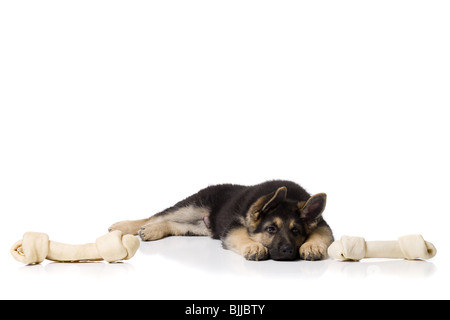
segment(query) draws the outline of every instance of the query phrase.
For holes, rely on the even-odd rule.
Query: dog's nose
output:
[[[288,244],[284,244],[280,246],[280,250],[279,250],[281,254],[282,255],[286,257],[291,256],[293,253],[294,249],[292,245]]]

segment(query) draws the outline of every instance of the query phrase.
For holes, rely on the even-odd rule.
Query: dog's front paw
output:
[[[251,243],[243,245],[241,249],[241,254],[248,260],[255,260],[255,261],[268,259],[269,253],[268,254],[268,249],[260,243],[254,242],[256,243]]]
[[[306,242],[301,246],[299,250],[301,259],[312,261],[325,259],[327,256],[327,246],[321,243],[313,242]]]

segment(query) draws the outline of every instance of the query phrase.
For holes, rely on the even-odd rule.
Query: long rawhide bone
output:
[[[339,260],[347,261],[349,260],[358,261],[364,258],[392,258],[413,260],[418,259],[429,259],[435,256],[437,251],[433,244],[424,240],[421,235],[408,235],[399,238],[398,241],[367,241],[366,243],[365,238],[344,236],[339,240],[333,242],[328,249],[328,255],[333,258]]]
[[[35,264],[40,263],[45,259],[63,262],[96,261],[104,260],[108,262],[113,262],[121,260],[127,260],[133,257],[140,245],[140,241],[137,237],[130,235],[123,235],[121,231],[116,230],[98,238],[95,243],[90,243],[82,245],[73,245],[50,241],[48,235],[44,233],[32,232],[28,232],[24,234],[23,239],[15,243],[11,249],[11,253],[14,258],[19,261],[26,264]]]

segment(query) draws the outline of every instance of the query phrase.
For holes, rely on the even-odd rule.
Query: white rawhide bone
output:
[[[63,262],[96,261],[104,260],[108,262],[112,262],[122,260],[127,260],[133,257],[140,245],[140,241],[137,237],[130,235],[123,235],[121,231],[116,230],[98,238],[95,243],[90,243],[82,245],[73,245],[50,241],[48,235],[44,233],[32,232],[28,232],[24,234],[23,239],[17,242],[12,246],[11,251],[12,256],[17,260],[26,264],[33,264],[40,263],[45,259]]]
[[[349,260],[358,261],[364,258],[393,258],[413,260],[418,259],[429,259],[435,256],[437,251],[433,244],[424,240],[421,235],[409,235],[398,238],[398,241],[367,241],[366,243],[365,238],[344,236],[339,240],[333,242],[328,249],[328,255],[333,258],[339,260]]]

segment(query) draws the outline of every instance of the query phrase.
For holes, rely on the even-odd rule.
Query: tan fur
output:
[[[143,240],[156,240],[167,236],[176,235],[184,235],[192,233],[198,235],[210,236],[210,232],[205,225],[203,218],[209,215],[209,211],[205,208],[192,206],[188,206],[163,215],[156,215],[146,219],[121,221],[114,224],[109,228],[109,231],[119,230],[126,234],[140,235]]]
[[[230,231],[224,240],[224,247],[237,253],[243,256],[249,260],[263,260],[268,258],[268,249],[261,243],[250,239],[247,229],[244,227],[239,227]]]
[[[308,201],[299,201],[297,204],[299,209],[301,210],[305,205],[307,202]]]
[[[147,223],[142,226],[139,231],[139,234],[143,241],[157,240],[169,236],[180,236],[189,234],[193,234],[201,236],[210,236],[210,231],[206,226],[203,220],[205,216],[209,215],[209,211],[205,208],[192,206],[188,206],[163,215],[156,215],[148,219]]]
[[[287,189],[286,187],[279,187],[273,194],[269,194],[261,197],[256,200],[250,207],[246,215],[245,224],[248,228],[250,232],[254,231],[258,225],[261,211],[263,211],[265,207],[277,197],[280,192],[284,192],[286,195]]]
[[[262,244],[267,247],[268,246],[270,245],[272,241],[272,237],[267,233],[265,232],[261,232],[263,233],[257,233],[251,234],[249,235],[250,239],[251,239]]]
[[[272,244],[273,238],[271,235],[266,232],[261,232],[259,233],[254,233],[249,235],[250,238],[255,241],[258,242],[262,243],[264,246],[268,247]],[[274,223],[280,228],[281,228],[283,222],[281,221],[283,220],[278,217],[276,217],[271,221],[267,223],[266,222],[266,226],[271,224]],[[296,246],[299,247],[304,242],[305,238],[303,237],[299,237],[296,241]],[[289,222],[289,229],[293,228],[295,223],[295,221],[293,220]]]
[[[326,258],[327,254],[327,249],[333,241],[333,236],[329,228],[323,227],[318,227],[312,232],[303,245],[299,249],[301,258],[306,259],[310,257],[311,260],[318,260]]]
[[[289,220],[289,226],[288,224],[290,230],[291,229],[293,228],[295,224],[295,220],[291,220],[290,222]]]
[[[282,228],[283,224],[283,222],[281,218],[277,217],[276,216],[273,220],[273,224],[274,222],[276,226],[280,229]]]
[[[286,199],[287,188],[283,186],[277,189],[274,194],[270,199],[270,200],[266,202],[264,206],[263,205],[262,210],[264,210],[271,202],[275,200],[280,192],[283,192],[284,195],[283,200]]]
[[[316,194],[306,201],[297,202],[299,218],[283,220],[283,215],[265,216],[261,218],[261,212],[271,212],[277,205],[278,201],[286,201],[287,187],[279,187],[276,191],[258,198],[250,207],[246,215],[237,218],[241,226],[232,225],[232,229],[221,239],[224,247],[237,253],[249,260],[263,260],[269,258],[269,249],[274,251],[273,259],[294,259],[292,250],[282,248],[287,242],[295,240],[295,248],[299,248],[300,257],[307,260],[317,260],[325,258],[328,246],[332,243],[333,237],[328,225],[320,226],[320,214],[308,219],[308,213],[313,212],[319,201],[326,202],[326,194]],[[209,220],[210,210],[206,207],[198,207],[194,205],[174,206],[147,219],[121,221],[112,225],[108,231],[119,230],[127,234],[139,235],[143,241],[160,239],[169,236],[183,236],[188,235],[213,236]],[[295,226],[304,223],[297,221],[304,216],[306,221],[300,234],[294,236],[290,233]],[[295,214],[297,212],[295,206],[286,208]],[[268,226],[278,227],[274,232],[269,231]],[[263,220],[265,225],[260,225]],[[255,230],[261,230],[257,234]],[[284,250],[280,255],[280,250]],[[287,257],[282,255],[287,253]]]
[[[247,213],[246,217],[245,224],[249,229],[249,230],[253,232],[255,230],[259,223],[260,213],[262,209],[262,208],[269,199],[269,195],[267,195],[261,197],[254,202],[250,207]]]
[[[300,211],[302,216],[305,209],[311,202],[320,197],[324,199],[325,203],[328,196],[324,193],[319,193],[317,194],[316,194],[311,197],[306,201],[302,201],[297,203],[297,205]],[[319,222],[318,218],[314,221],[310,221],[308,224],[307,228],[307,232],[310,233],[316,228]],[[321,217],[323,210],[317,215]]]
[[[141,219],[139,220],[127,220],[118,222],[110,226],[108,230],[109,232],[113,231],[118,230],[122,231],[122,233],[127,234],[137,235],[141,227],[149,221],[149,219]]]

